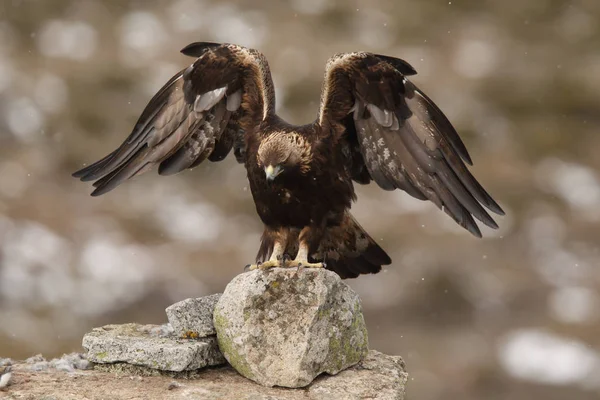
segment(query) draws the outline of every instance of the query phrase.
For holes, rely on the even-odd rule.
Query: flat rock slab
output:
[[[198,298],[190,298],[174,304],[165,309],[169,322],[173,329],[176,336],[187,338],[201,338],[217,334],[213,322],[213,313],[215,306],[221,295],[222,294],[216,294]]]
[[[133,399],[163,399],[167,400],[188,399],[219,400],[224,399],[249,400],[359,400],[367,399],[388,400],[403,400],[405,396],[405,385],[408,378],[401,357],[385,355],[375,351],[370,351],[366,358],[359,364],[334,376],[320,376],[309,386],[303,389],[268,388],[255,384],[239,375],[229,366],[217,367],[198,371],[197,379],[175,379],[167,376],[157,376],[143,377],[89,370],[67,373],[55,370],[40,372],[32,371],[29,364],[14,362],[12,383],[0,395],[13,399],[51,399],[55,400],[94,399],[128,400]]]
[[[265,386],[280,386],[293,388],[306,386],[317,376],[324,372],[333,375],[361,361],[368,351],[367,332],[358,295],[333,272],[322,269],[292,269],[276,268],[266,271],[257,270],[238,275],[227,286],[214,311],[214,317],[219,347],[229,362],[240,374]]]
[[[91,332],[86,334],[83,339],[83,346],[87,351],[87,360],[96,363],[110,363],[123,362],[155,369],[178,372],[193,370],[204,367],[218,365],[226,362],[218,348],[217,341],[214,336],[195,340],[187,340],[172,336],[169,331],[160,326],[133,324],[109,325],[100,328],[96,328]]]

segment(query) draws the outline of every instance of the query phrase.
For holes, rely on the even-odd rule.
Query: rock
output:
[[[5,388],[10,384],[12,376],[12,366],[9,365],[7,366],[0,367],[0,390],[4,389]]]
[[[167,390],[173,390],[182,387],[182,384],[176,381],[171,381],[167,387]]]
[[[30,369],[37,372],[44,371],[48,370],[50,367],[50,363],[46,361],[42,361],[38,362],[31,364]]]
[[[37,362],[31,366],[31,370],[37,371],[48,370],[49,368],[53,368],[60,371],[69,372],[73,372],[78,369],[83,370],[88,369],[90,364],[83,354],[77,353],[72,353],[68,354],[64,354],[61,358],[55,358],[48,362],[46,361]]]
[[[37,354],[37,355],[30,357],[25,360],[25,362],[29,364],[33,364],[41,362],[46,362],[46,360],[41,354]]]
[[[64,354],[60,359],[54,359],[50,362],[55,368],[59,369],[58,365],[67,365],[66,369],[71,370],[77,370],[75,369],[84,370],[90,368],[90,363],[83,354],[79,353],[72,353],[68,354]]]
[[[337,399],[343,400],[360,399],[402,400],[405,396],[405,387],[408,377],[405,368],[405,364],[401,357],[387,355],[371,350],[363,361],[355,368],[348,369],[333,377],[316,381],[309,389],[310,399],[316,400]]]
[[[74,366],[67,361],[68,360],[61,359],[57,359],[49,365],[52,365],[50,366],[60,371],[69,372],[74,372],[75,370]]]
[[[201,338],[216,334],[213,323],[213,313],[215,306],[221,295],[222,294],[216,294],[198,298],[191,298],[181,301],[170,306],[165,310],[169,321],[173,329],[176,336],[188,338]]]
[[[108,363],[123,362],[168,371],[183,371],[221,364],[225,361],[218,348],[216,338],[212,337],[195,340],[187,340],[173,337],[157,335],[156,332],[162,332],[156,325],[123,324],[125,325],[109,325],[95,329],[83,337],[83,346],[87,351],[87,360],[96,363]]]
[[[265,386],[303,387],[311,383],[314,378],[323,372],[333,375],[357,363],[367,354],[368,348],[367,332],[362,313],[360,300],[356,293],[333,272],[327,270],[275,268],[267,271],[256,270],[239,275],[230,282],[215,308],[214,318],[219,346],[228,361],[240,374]]]
[[[267,388],[256,384],[244,378],[229,366],[205,369],[194,378],[174,380],[170,372],[162,372],[152,376],[145,375],[141,378],[122,373],[104,372],[97,369],[85,370],[67,373],[53,369],[42,372],[32,372],[27,364],[16,362],[12,368],[13,384],[8,387],[10,399],[43,399],[66,400],[90,398],[118,400],[133,399],[162,399],[167,400],[190,399],[279,400],[352,400],[372,399],[385,400],[403,400],[407,377],[401,357],[388,356],[372,350],[362,362],[334,376],[322,375],[306,388],[302,389]],[[146,370],[155,372],[159,370]]]
[[[84,370],[89,368],[90,364],[83,354],[77,353],[72,353],[68,354],[64,354],[61,358],[56,358],[49,361],[40,355],[28,358],[25,362],[31,371],[37,372],[46,371],[53,369],[66,372],[73,372],[76,370]]]
[[[155,326],[149,330],[149,334],[152,336],[165,337],[169,337],[173,335],[174,331],[171,325],[167,323],[162,325]]]

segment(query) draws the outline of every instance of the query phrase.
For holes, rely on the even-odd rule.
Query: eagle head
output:
[[[296,171],[305,174],[310,168],[310,147],[301,135],[293,132],[276,132],[266,137],[259,146],[257,159],[259,167],[263,168],[267,181],[272,181],[284,172],[288,173]]]

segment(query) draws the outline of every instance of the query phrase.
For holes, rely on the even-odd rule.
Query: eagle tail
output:
[[[329,249],[328,251],[323,251],[326,268],[335,272],[343,279],[351,278],[355,278],[362,274],[372,274],[380,272],[383,265],[387,265],[391,264],[391,258],[348,212],[342,223],[339,227],[331,228],[328,232],[324,241]]]

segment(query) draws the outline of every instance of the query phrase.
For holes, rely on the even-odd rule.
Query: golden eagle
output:
[[[437,106],[406,77],[417,73],[407,62],[397,58],[364,52],[337,54],[327,62],[318,117],[312,124],[297,126],[289,124],[276,115],[274,88],[268,64],[263,53],[237,45],[199,42],[188,45],[180,52],[197,60],[169,80],[150,101],[130,134],[120,147],[104,158],[72,174],[83,181],[95,181],[93,196],[104,194],[128,179],[158,165],[158,174],[170,175],[198,165],[204,160],[221,161],[233,149],[237,161],[245,165],[257,211],[265,226],[260,248],[253,269],[286,266],[326,267],[344,278],[352,278],[362,274],[380,272],[381,266],[391,264],[389,256],[363,229],[350,214],[351,202],[356,199],[353,183],[367,184],[372,180],[385,190],[402,189],[415,198],[431,201],[475,236],[482,237],[474,217],[493,229],[498,227],[483,206],[500,215],[504,212],[470,173],[465,164],[473,165],[468,152],[454,128]]]

